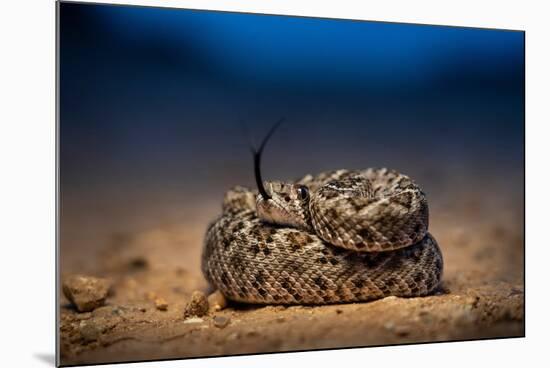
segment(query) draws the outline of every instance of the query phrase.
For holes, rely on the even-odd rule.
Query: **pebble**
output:
[[[210,307],[213,311],[219,311],[225,309],[227,305],[227,300],[223,294],[218,290],[208,296],[207,300]]]
[[[230,320],[230,318],[229,317],[221,316],[215,316],[213,320],[214,326],[219,328],[223,328],[227,326],[229,324]]]
[[[88,312],[83,312],[85,313],[80,313],[76,315],[75,314],[75,319],[78,320],[83,320],[88,319],[92,317],[92,313]]]
[[[404,337],[408,336],[410,333],[411,332],[409,327],[405,326],[398,326],[394,328],[394,331],[397,336]]]
[[[473,308],[477,307],[480,300],[480,297],[476,295],[470,295],[472,296],[467,296],[465,300],[466,305],[472,308]]]
[[[207,299],[204,293],[199,291],[194,291],[191,296],[190,302],[186,305],[184,313],[184,317],[190,317],[192,316],[201,317],[207,314],[209,309],[209,304]]]
[[[99,318],[95,318],[88,320],[84,320],[80,322],[79,326],[79,330],[81,338],[86,342],[92,342],[98,340],[101,334],[106,331],[115,327],[120,320],[121,319],[108,319],[101,317]]]
[[[111,281],[107,279],[81,275],[72,275],[65,278],[62,285],[63,293],[67,298],[76,308],[80,312],[89,312],[103,305],[112,285]]]
[[[232,340],[236,340],[240,338],[240,334],[238,332],[235,332],[231,333],[231,334],[227,336],[227,340],[232,341]]]
[[[84,341],[85,342],[92,342],[98,340],[99,337],[101,333],[101,329],[95,324],[91,323],[86,323],[82,325],[81,325],[79,329],[80,335]]]
[[[384,324],[384,328],[386,328],[388,330],[393,330],[393,329],[395,325],[394,323],[390,321],[391,322],[387,322]]]
[[[160,297],[158,298],[156,298],[154,302],[155,304],[156,309],[160,310],[161,311],[166,311],[168,308],[168,304],[164,298]]]
[[[186,324],[201,323],[205,321],[201,318],[195,317],[190,318],[187,319],[182,323]]]
[[[451,292],[450,290],[446,285],[442,284],[438,287],[437,287],[434,293],[434,295],[441,295],[450,294]]]
[[[130,269],[137,270],[142,270],[148,268],[149,264],[148,260],[144,257],[140,256],[138,256],[135,258],[130,260],[129,265]]]
[[[409,327],[407,326],[399,325],[395,325],[395,323],[391,321],[384,323],[384,328],[394,333],[398,336],[403,337],[408,336],[411,332]]]
[[[124,310],[125,308],[121,306],[112,305],[109,305],[105,306],[99,307],[92,312],[93,317],[105,317],[109,318],[111,316],[118,316],[124,314]]]

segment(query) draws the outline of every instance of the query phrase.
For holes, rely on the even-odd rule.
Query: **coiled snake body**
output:
[[[358,171],[338,170],[313,176],[309,175],[293,183],[267,182],[258,191],[237,187],[227,192],[224,199],[222,215],[207,229],[202,258],[202,270],[208,281],[229,299],[249,303],[272,304],[321,304],[366,301],[392,295],[406,297],[427,295],[437,287],[442,277],[443,259],[437,243],[428,231],[428,205],[424,192],[407,176],[388,169],[369,169]]]

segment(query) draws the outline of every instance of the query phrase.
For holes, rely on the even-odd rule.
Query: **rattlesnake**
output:
[[[259,170],[260,155],[268,136],[255,156],[256,177],[259,191],[237,186],[227,192],[224,199],[222,215],[207,228],[202,258],[202,269],[206,279],[228,299],[246,303],[269,304],[322,304],[367,301],[392,295],[406,297],[428,295],[439,285],[443,270],[443,259],[437,243],[428,230],[428,205],[425,194],[408,176],[389,169],[341,170],[322,173],[316,176],[308,175],[294,182],[262,182]]]

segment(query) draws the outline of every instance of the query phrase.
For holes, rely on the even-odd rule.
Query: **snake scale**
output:
[[[261,304],[325,304],[367,301],[390,296],[411,297],[428,295],[439,285],[443,270],[443,259],[436,240],[428,231],[428,205],[425,193],[407,176],[389,169],[343,170],[325,172],[315,176],[308,175],[294,182],[263,182],[259,173],[259,158],[266,139],[256,154],[255,161],[258,190],[236,187],[228,191],[224,198],[222,215],[209,226],[206,233],[202,257],[202,270],[207,280],[227,298],[239,302]]]

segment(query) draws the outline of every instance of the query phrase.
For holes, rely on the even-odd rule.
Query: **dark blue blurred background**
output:
[[[523,192],[524,72],[524,32],[479,29],[170,9],[63,3],[60,15],[60,68],[61,182],[66,214],[88,210],[81,205],[71,211],[71,198],[86,198],[90,207],[117,200],[118,205],[138,209],[137,199],[148,197],[151,203],[170,203],[184,208],[192,200],[212,198],[219,202],[224,190],[235,184],[253,185],[252,160],[241,122],[245,123],[257,141],[281,115],[288,119],[266,150],[264,177],[281,179],[298,177],[325,169],[388,166],[412,175],[433,192],[442,181],[439,169],[444,168],[471,177],[488,172],[508,172],[506,180]]]

